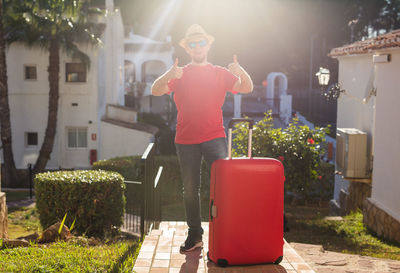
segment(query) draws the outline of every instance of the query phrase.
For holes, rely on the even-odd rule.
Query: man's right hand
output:
[[[182,77],[183,73],[183,68],[178,66],[178,58],[176,58],[174,65],[171,67],[167,74],[169,80],[176,79],[180,79]]]
[[[178,58],[176,58],[174,65],[167,71],[165,73],[155,80],[151,88],[152,95],[159,96],[163,95],[169,92],[169,89],[168,84],[169,80],[178,79],[182,78],[183,72],[183,68],[178,66]]]

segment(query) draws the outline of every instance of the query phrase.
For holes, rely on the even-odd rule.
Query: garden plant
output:
[[[252,146],[252,157],[269,157],[278,159],[283,163],[285,171],[285,190],[286,194],[295,198],[292,200],[302,200],[306,202],[316,200],[323,200],[331,197],[333,186],[334,166],[324,161],[326,146],[326,135],[329,131],[329,127],[312,129],[308,126],[299,124],[299,120],[295,117],[286,128],[273,128],[273,118],[271,112],[265,114],[265,117],[256,124],[253,129]],[[233,156],[237,157],[247,155],[247,149],[248,129],[246,124],[238,123],[235,126],[233,143],[234,141]]]

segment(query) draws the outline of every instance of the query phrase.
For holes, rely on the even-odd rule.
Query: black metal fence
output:
[[[310,89],[298,89],[294,90],[289,90],[289,92],[293,97],[292,102],[292,106],[294,110],[298,111],[307,118],[311,122],[318,126],[325,126],[329,124],[334,128],[336,128],[337,102],[336,100],[327,100],[325,96],[322,94],[321,90],[317,89],[310,90]]]
[[[154,143],[150,143],[142,156],[137,169],[140,173],[141,181],[125,181],[126,187],[126,203],[123,230],[134,233],[139,233],[141,237],[142,237],[150,231],[159,227],[161,219],[161,200],[160,187],[159,183],[163,168],[162,166],[156,167],[154,158],[156,149]]]

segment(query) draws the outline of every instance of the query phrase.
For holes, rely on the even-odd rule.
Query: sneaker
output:
[[[194,250],[198,248],[202,248],[203,246],[201,235],[200,238],[196,238],[192,236],[188,236],[185,242],[180,247],[180,251],[183,252],[189,252]]]

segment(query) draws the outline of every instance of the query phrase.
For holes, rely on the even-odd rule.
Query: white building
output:
[[[129,84],[140,82],[145,83],[143,93],[140,102],[140,111],[145,112],[164,113],[168,111],[167,107],[169,102],[167,95],[157,97],[151,96],[151,86],[154,81],[168,69],[173,65],[173,61],[172,57],[174,53],[174,49],[171,43],[171,38],[168,36],[165,41],[158,41],[135,34],[134,35],[131,31],[125,39],[125,81],[127,84],[129,90]]]
[[[374,38],[333,49],[329,55],[339,60],[339,83],[344,91],[338,100],[337,128],[354,128],[362,131],[367,134],[366,154],[367,158],[365,166],[368,174],[364,177],[354,177],[350,178],[337,176],[335,186],[335,199],[340,206],[363,207],[364,215],[364,222],[371,228],[384,237],[400,241],[400,167],[400,127],[397,120],[400,116],[400,79],[399,75],[400,67],[400,29]]]
[[[124,106],[124,64],[125,60],[124,51],[124,29],[120,11],[114,7],[112,0],[105,0],[107,12],[103,19],[106,26],[102,39],[103,47],[97,48],[81,44],[81,49],[90,57],[91,63],[90,69],[86,71],[79,62],[68,57],[61,51],[60,58],[60,73],[59,88],[60,94],[56,137],[51,157],[47,164],[47,169],[70,168],[89,168],[93,160],[107,159],[111,157],[142,154],[157,131],[155,127],[143,124],[137,122],[136,112]],[[35,164],[43,140],[47,122],[49,85],[48,80],[48,52],[38,49],[28,48],[21,44],[13,44],[7,51],[8,80],[14,155],[17,168],[26,170],[28,163]],[[147,56],[142,56],[144,64]]]

